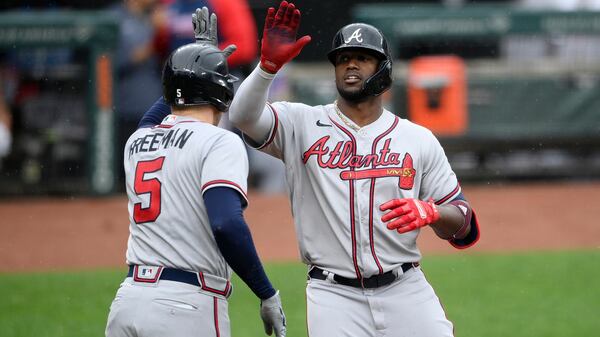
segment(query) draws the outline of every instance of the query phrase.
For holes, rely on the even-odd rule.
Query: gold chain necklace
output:
[[[350,128],[356,131],[360,131],[360,127],[356,125],[356,124],[349,121],[347,117],[345,117],[339,108],[337,102],[337,100],[335,100],[334,103],[334,105],[336,113],[341,120]]]

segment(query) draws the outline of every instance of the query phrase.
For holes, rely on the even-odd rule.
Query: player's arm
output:
[[[150,108],[150,109],[145,112],[138,124],[138,128],[151,127],[160,124],[165,117],[171,113],[170,107],[165,101],[162,95]]]
[[[274,77],[274,74],[268,74],[258,67],[241,83],[230,106],[228,116],[233,125],[242,131],[255,142],[261,144],[267,139],[274,121],[274,116],[266,105],[268,96],[268,90]]]
[[[244,200],[236,190],[228,187],[215,187],[206,191],[203,196],[213,234],[220,251],[229,265],[261,301],[261,316],[265,325],[265,332],[270,335],[274,329],[277,336],[285,336],[285,316],[282,309],[278,292],[272,286],[264,270],[255,248],[250,231],[244,219],[242,212]]]
[[[395,230],[401,233],[405,233],[427,225],[431,226],[438,237],[448,241],[459,249],[469,245],[474,242],[477,235],[478,235],[477,222],[471,207],[461,193],[449,203],[442,205],[436,205],[432,199],[428,202],[412,198],[394,199],[381,205],[380,209],[387,212],[382,216],[381,220],[386,223],[387,228],[391,230]]]
[[[454,212],[458,211],[463,216],[462,218],[461,226],[457,228],[456,225],[452,226],[449,226],[442,224],[438,226],[432,226],[435,232],[438,237],[448,240],[450,244],[456,248],[463,249],[467,248],[475,244],[479,238],[479,224],[474,210],[461,192],[460,194],[447,204],[442,206],[452,208],[449,206],[454,206]]]
[[[259,65],[240,86],[229,109],[229,117],[232,123],[256,142],[261,143],[267,138],[273,124],[273,116],[266,104],[268,96],[268,90],[275,75],[279,69],[296,57],[304,46],[311,40],[309,35],[296,40],[301,14],[294,4],[282,1],[277,11],[272,7],[268,9],[261,44],[261,56]]]
[[[219,250],[229,265],[261,300],[260,314],[265,326],[265,331],[269,334],[274,330],[277,337],[285,336],[285,316],[282,309],[279,294],[273,288],[265,273],[255,249],[251,234],[243,216],[242,210],[247,204],[246,194],[248,171],[248,161],[246,151],[241,139],[231,132],[224,131],[216,138],[211,138],[212,144],[209,149],[200,150],[199,156],[205,158],[199,168],[201,176],[200,185],[211,228]]]
[[[461,193],[460,195],[450,202],[448,204],[435,206],[440,214],[439,220],[431,224],[431,226],[437,236],[445,240],[462,239],[468,236],[471,230],[471,226],[470,225],[473,213],[470,204],[466,201]]]
[[[427,225],[431,226],[437,236],[445,240],[457,248],[467,248],[475,244],[479,237],[478,223],[474,211],[463,195],[455,175],[439,142],[431,132],[427,131],[422,151],[423,168],[420,194],[418,199],[407,198],[390,200],[380,206],[380,210],[387,212],[381,218],[390,230],[396,230],[400,233],[405,233]]]
[[[226,261],[255,294],[259,299],[267,299],[276,293],[265,273],[256,251],[250,231],[243,217],[242,209],[245,202],[236,190],[228,187],[215,187],[206,191],[203,196],[210,221],[211,228],[218,246]]]

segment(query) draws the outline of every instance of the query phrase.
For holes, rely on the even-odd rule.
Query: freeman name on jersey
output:
[[[174,130],[172,129],[167,132],[155,132],[135,139],[132,142],[129,149],[129,156],[139,152],[150,152],[158,150],[160,148],[166,149],[172,147],[183,148],[193,133],[191,130],[180,128]]]

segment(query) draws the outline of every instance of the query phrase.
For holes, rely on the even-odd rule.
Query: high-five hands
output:
[[[208,44],[218,47],[218,40],[217,17],[215,13],[209,15],[209,11],[207,7],[201,7],[203,9],[197,8],[195,13],[192,14],[192,20],[196,42]],[[222,50],[226,57],[230,56],[237,48],[233,43]]]
[[[282,1],[277,11],[273,7],[269,8],[266,16],[261,45],[261,54],[260,63],[262,68],[271,73],[276,73],[282,66],[290,61],[298,55],[304,46],[311,41],[311,37],[306,35],[296,40],[297,33],[299,26],[301,14],[294,4],[286,1]]]
[[[387,222],[387,228],[391,230],[396,230],[400,233],[405,233],[436,222],[440,216],[435,204],[432,199],[428,202],[410,198],[406,198],[402,199],[394,199],[385,203],[380,206],[380,211],[391,210],[382,216],[381,221]]]

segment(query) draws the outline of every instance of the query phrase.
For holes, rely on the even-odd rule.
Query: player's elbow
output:
[[[217,241],[225,240],[229,240],[235,237],[241,233],[248,231],[247,226],[242,216],[234,214],[230,214],[211,221],[211,227],[214,236]]]

